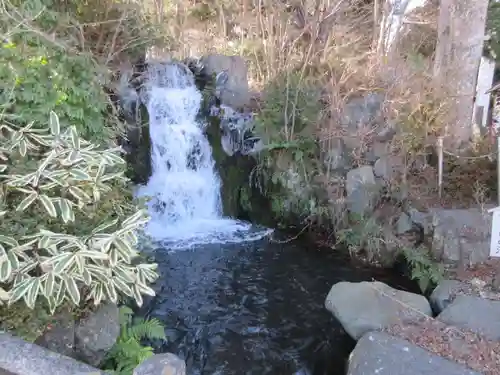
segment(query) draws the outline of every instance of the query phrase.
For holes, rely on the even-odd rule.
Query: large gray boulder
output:
[[[200,60],[203,66],[203,71],[207,76],[220,75],[216,83],[216,88],[217,94],[222,104],[237,109],[244,107],[249,104],[250,98],[247,75],[248,69],[245,60],[239,56],[228,56],[217,54],[213,54],[204,57]]]
[[[454,301],[445,308],[437,317],[437,319],[450,325],[467,329],[479,334],[491,340],[500,341],[500,301],[489,300],[474,296],[462,295],[457,295]]]
[[[432,315],[432,311],[427,299],[423,296],[395,289],[381,282],[376,281],[355,283],[349,282],[339,282],[332,287],[325,301],[325,306],[339,321],[348,334],[356,340],[368,332],[381,330],[393,324],[405,322],[418,321],[424,317]]]
[[[99,370],[88,365],[57,353],[48,350],[40,346],[30,343],[6,333],[0,333],[0,375],[4,370],[6,374],[29,375],[39,375],[43,374],[56,375],[99,375],[104,373]]]
[[[479,375],[479,373],[462,366],[457,363],[453,362],[429,352],[402,339],[394,337],[382,332],[369,332],[360,339],[351,355],[349,362],[347,375],[449,375]]]
[[[485,211],[479,209],[471,208],[469,209],[436,209],[432,210],[433,216],[432,224],[433,228],[432,252],[436,259],[444,262],[456,264],[466,267],[486,261],[489,257],[489,252],[491,229],[491,219],[492,215]]]
[[[119,314],[119,310],[117,306],[113,304],[108,303],[99,306],[97,310],[92,313],[87,317],[79,322],[75,331],[75,351],[78,358],[85,362],[97,367],[102,362],[106,355],[115,343],[120,333]]]
[[[186,375],[186,365],[184,361],[175,355],[171,353],[166,353],[164,354],[156,354],[144,361],[139,366],[134,369],[133,375]]]

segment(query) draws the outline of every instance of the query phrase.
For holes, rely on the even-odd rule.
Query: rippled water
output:
[[[157,248],[156,257],[160,267],[161,277],[156,286],[158,295],[148,306],[150,315],[157,317],[166,324],[170,342],[159,350],[173,352],[186,359],[189,375],[202,374],[248,375],[283,374],[319,375],[328,374],[344,374],[344,363],[354,344],[324,306],[325,297],[333,284],[341,280],[358,281],[377,279],[406,290],[411,285],[405,278],[392,275],[383,270],[356,267],[344,256],[332,250],[319,251],[313,246],[306,246],[297,242],[282,244],[262,240],[245,244],[207,245],[184,251],[169,252]]]

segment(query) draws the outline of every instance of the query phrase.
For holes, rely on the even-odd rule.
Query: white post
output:
[[[495,65],[495,61],[487,57],[482,56],[481,60],[478,75],[476,89],[476,99],[473,111],[472,122],[476,132],[481,126],[484,130],[488,125],[488,118],[490,107],[491,92],[489,91],[492,86],[494,77]]]
[[[442,198],[442,194],[443,174],[443,167],[444,159],[443,155],[444,151],[443,148],[444,148],[443,144],[444,144],[442,135],[437,140],[438,162],[438,195],[440,199]]]

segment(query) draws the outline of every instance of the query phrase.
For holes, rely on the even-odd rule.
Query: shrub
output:
[[[82,298],[93,300],[96,305],[105,300],[117,302],[119,294],[133,297],[138,304],[142,304],[143,294],[154,295],[154,291],[146,284],[156,279],[155,264],[135,264],[137,232],[147,220],[145,211],[126,201],[123,197],[113,201],[114,195],[126,186],[128,180],[124,177],[125,163],[118,153],[119,149],[100,149],[95,145],[81,138],[73,125],[62,131],[57,114],[51,112],[48,126],[40,127],[34,122],[22,127],[4,120],[0,127],[0,207],[1,227],[0,244],[0,299],[10,304],[22,300],[32,309],[40,298],[46,298],[51,313],[66,300],[78,305]]]

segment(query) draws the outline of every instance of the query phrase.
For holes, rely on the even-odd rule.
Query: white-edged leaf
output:
[[[78,256],[94,259],[108,260],[108,254],[97,251],[87,250],[81,250],[76,253]]]
[[[0,243],[3,243],[12,247],[16,247],[19,246],[19,243],[13,238],[9,236],[1,235],[0,236]]]
[[[133,295],[132,289],[131,289],[129,285],[124,282],[124,280],[118,277],[114,277],[116,278],[113,278],[113,283],[114,283],[117,290],[123,293],[128,296],[132,297]]]
[[[90,286],[92,281],[92,277],[90,273],[87,269],[84,269],[82,275],[83,280],[85,284],[85,285]]]
[[[92,200],[92,198],[86,193],[81,189],[75,186],[71,186],[69,189],[69,193],[74,196],[77,200],[82,202],[84,203],[91,202]]]
[[[26,156],[27,151],[27,147],[28,147],[27,143],[25,139],[21,139],[19,143],[19,152],[22,157]]]
[[[52,271],[57,275],[59,275],[65,271],[70,267],[72,266],[75,260],[74,258],[74,254],[70,253],[63,253],[47,260],[45,263],[52,264],[53,266]]]
[[[59,119],[57,115],[54,111],[51,111],[50,113],[50,117],[49,122],[51,133],[52,135],[57,136],[60,134],[60,130]]]
[[[38,198],[42,204],[49,215],[49,216],[53,217],[57,217],[57,212],[56,208],[51,199],[51,198],[46,195],[41,194]]]
[[[75,126],[71,126],[69,130],[70,132],[70,138],[71,144],[74,149],[79,149],[80,147],[80,139],[79,137]]]
[[[90,181],[91,179],[90,175],[86,172],[80,169],[75,168],[70,171],[70,173],[71,177],[76,180],[86,181]]]
[[[115,219],[108,222],[105,222],[96,227],[92,232],[93,234],[101,232],[117,224],[118,220],[119,219]]]
[[[70,222],[73,215],[72,210],[72,209],[68,200],[63,198],[60,198],[58,202],[61,213],[61,217],[65,223]]]
[[[47,277],[44,284],[44,294],[47,298],[51,297],[54,292],[55,278],[55,276],[53,272],[49,272],[47,275]]]
[[[139,283],[135,285],[138,287],[142,294],[145,294],[151,296],[155,296],[156,294],[154,290],[148,286],[144,284]]]
[[[18,269],[20,265],[18,257],[16,253],[12,251],[11,251],[9,252],[8,252],[7,256],[11,264],[12,270],[14,271]]]
[[[91,294],[93,296],[94,304],[96,306],[100,304],[103,298],[103,289],[102,284],[98,283],[100,284],[94,284],[94,288],[92,289]]]
[[[80,293],[77,285],[75,279],[69,276],[65,276],[63,279],[66,287],[66,290],[73,303],[76,305],[78,305],[80,301]]]
[[[16,209],[16,211],[23,211],[27,209],[37,198],[38,197],[38,193],[34,191],[35,192],[33,192],[25,198],[23,200],[18,206]]]
[[[133,286],[133,296],[138,306],[141,307],[143,303],[143,298],[140,290],[137,286],[137,284]]]
[[[132,283],[135,282],[136,278],[134,271],[129,267],[126,267],[121,264],[120,264],[113,268],[113,272],[117,278],[118,277],[124,280],[124,282],[128,283]]]
[[[57,290],[56,300],[56,304],[57,306],[61,304],[64,300],[66,295],[66,285],[63,281],[59,284],[59,288]]]
[[[40,279],[38,278],[34,278],[27,293],[25,294],[24,299],[26,303],[27,306],[32,309],[36,306],[35,305],[40,289]]]
[[[116,303],[118,298],[114,284],[111,279],[106,283],[104,285],[104,289],[106,294],[108,298],[111,302]]]
[[[8,257],[4,257],[0,259],[0,282],[4,282],[8,280],[11,277],[12,273],[12,266],[10,261]]]
[[[14,286],[11,291],[11,295],[9,300],[9,304],[15,303],[16,302],[25,296],[34,281],[34,278],[28,277],[22,281],[14,285]]]
[[[117,249],[113,247],[113,248],[110,249],[108,253],[109,257],[109,262],[111,267],[115,267],[118,262],[118,253]]]

